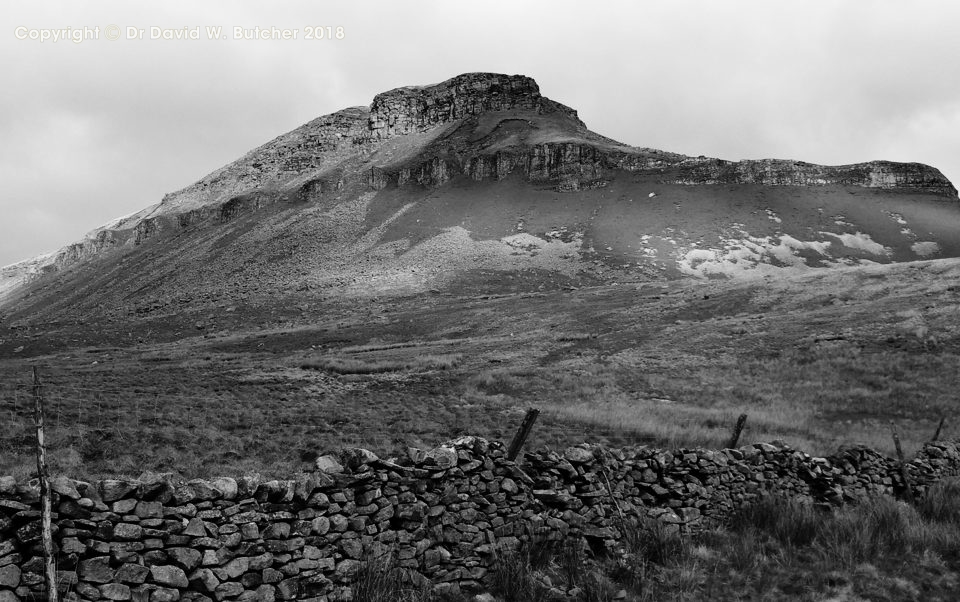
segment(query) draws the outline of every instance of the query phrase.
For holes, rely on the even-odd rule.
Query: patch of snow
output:
[[[27,270],[36,271],[38,268],[50,264],[56,253],[57,252],[47,252],[28,259],[22,260],[15,263],[0,267],[0,272]]]
[[[859,265],[867,262],[853,258],[832,258],[829,253],[833,241],[817,240],[805,241],[790,235],[783,234],[764,237],[751,237],[740,223],[724,229],[725,236],[721,238],[719,248],[709,249],[689,247],[679,249],[675,255],[679,272],[703,278],[711,277],[746,278],[781,276],[785,267],[794,270],[806,270],[813,269],[801,254],[807,251],[821,256],[820,262],[829,265]]]
[[[500,239],[503,242],[512,247],[522,249],[538,249],[548,243],[533,235],[526,232],[507,236]]]
[[[917,242],[911,245],[911,250],[919,256],[926,257],[940,252],[940,247],[937,242],[929,241],[924,241],[920,242]]]
[[[691,268],[695,269],[696,266],[704,262],[717,260],[718,252],[714,251],[699,249],[695,249],[688,252],[685,256],[685,261],[689,264]]]
[[[381,294],[385,291],[423,291],[454,279],[464,271],[474,269],[510,271],[538,268],[556,272],[568,276],[575,276],[582,267],[578,256],[583,244],[583,232],[569,232],[571,240],[567,242],[557,239],[547,241],[527,233],[519,233],[496,240],[474,240],[469,231],[459,225],[445,229],[434,236],[408,248],[402,253],[363,270],[362,277],[356,279],[355,266],[346,268],[353,277],[345,287],[346,293],[360,296]],[[337,277],[335,273],[327,277]]]
[[[810,269],[804,259],[797,254],[802,250],[811,250],[822,255],[826,255],[831,243],[823,241],[802,241],[788,235],[765,237],[751,237],[741,229],[739,233],[742,238],[729,238],[720,240],[723,248],[710,250],[694,248],[683,250],[678,254],[678,268],[682,273],[702,277],[718,276],[735,277],[754,277],[776,275],[783,268],[775,266],[773,261],[786,266],[802,269]]]
[[[829,232],[820,232],[820,234],[832,236],[837,238],[841,241],[843,245],[849,248],[860,250],[879,256],[888,255],[892,250],[872,240],[871,235],[859,232],[852,234],[845,233],[843,234],[837,234]]]
[[[118,226],[125,221],[141,212],[139,210],[129,214],[116,218],[99,227],[87,234],[88,237],[95,234],[100,231],[114,228]]]
[[[885,211],[885,212],[892,220],[901,225],[907,225],[908,222],[903,218],[902,214],[897,213],[893,212]]]
[[[48,266],[53,263],[56,258],[56,252],[50,252],[0,268],[0,301],[12,293],[12,292],[28,282],[35,276],[41,273],[44,267]]]

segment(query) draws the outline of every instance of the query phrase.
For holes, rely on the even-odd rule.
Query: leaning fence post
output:
[[[42,544],[45,563],[45,584],[48,602],[57,602],[58,594],[53,550],[51,508],[51,494],[48,480],[44,431],[44,411],[41,381],[36,367],[33,366],[33,387],[35,403],[34,416],[36,427],[36,444],[38,476],[40,481]]]
[[[945,416],[942,416],[940,420],[937,428],[931,440],[933,442],[937,441],[940,437],[941,431],[945,421]]]
[[[889,422],[895,446],[899,465],[899,469],[907,495],[908,500],[912,505],[916,502],[907,472],[901,445],[896,426],[892,420]]]
[[[530,408],[527,412],[522,422],[508,448],[507,457],[508,460],[515,460],[524,444],[540,412],[538,408]]]
[[[744,413],[739,416],[726,449],[732,449],[736,447],[745,424],[748,415]]]

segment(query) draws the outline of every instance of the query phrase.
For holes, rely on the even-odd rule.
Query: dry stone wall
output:
[[[898,463],[864,447],[845,448],[831,458],[815,458],[780,444],[756,444],[733,450],[661,450],[643,447],[615,449],[587,445],[526,453],[521,463],[508,461],[502,444],[466,436],[429,451],[412,450],[403,460],[382,460],[366,450],[350,449],[317,459],[317,470],[289,480],[263,480],[254,476],[182,482],[170,475],[144,474],[137,480],[112,479],[89,483],[58,477],[52,480],[58,585],[67,600],[134,600],[148,602],[226,600],[349,600],[352,582],[363,562],[389,556],[415,578],[431,581],[438,590],[480,589],[498,550],[515,548],[531,537],[584,541],[594,549],[616,546],[626,518],[650,517],[689,532],[723,519],[735,508],[763,495],[789,495],[832,507],[874,494],[904,494]],[[0,476],[0,602],[44,599],[38,484]],[[944,476],[960,474],[959,442],[939,442],[925,446],[905,468],[917,496]]]

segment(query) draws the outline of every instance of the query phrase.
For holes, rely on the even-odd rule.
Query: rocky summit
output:
[[[403,87],[377,95],[369,107],[353,107],[318,118],[275,139],[141,211],[108,224],[55,253],[0,269],[0,309],[9,319],[153,314],[186,304],[200,307],[269,302],[297,303],[305,299],[390,297],[434,291],[474,294],[685,278],[738,278],[776,275],[782,271],[960,256],[960,206],[955,188],[937,169],[922,164],[881,161],[830,167],[789,160],[728,161],[629,146],[591,132],[573,109],[542,96],[535,80],[524,76],[470,72],[435,85]]]

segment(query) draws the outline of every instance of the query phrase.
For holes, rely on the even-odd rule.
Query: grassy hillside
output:
[[[95,324],[65,323],[3,331],[1,416],[8,426],[0,436],[0,472],[27,472],[32,465],[29,367],[39,364],[51,408],[52,460],[56,469],[79,475],[136,474],[145,469],[178,471],[189,476],[247,471],[288,474],[307,466],[314,454],[346,444],[361,445],[389,455],[409,444],[428,446],[464,432],[508,440],[527,406],[543,409],[531,443],[558,447],[585,440],[622,444],[640,442],[666,446],[722,446],[738,413],[749,414],[743,442],[778,439],[813,453],[827,453],[844,443],[865,443],[892,454],[888,421],[897,423],[909,453],[932,435],[941,416],[947,416],[946,436],[954,435],[960,367],[960,261],[946,261],[814,271],[789,278],[750,281],[670,282],[493,295],[465,295],[477,273],[464,274],[459,296],[439,292],[356,303],[333,300],[298,304],[280,299],[273,305],[202,308],[167,317],[111,319]],[[517,273],[499,278],[531,279],[537,275]]]

